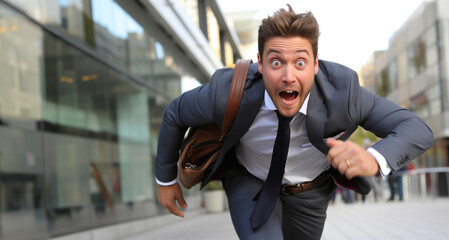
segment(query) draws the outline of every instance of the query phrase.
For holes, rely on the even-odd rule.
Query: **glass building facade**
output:
[[[169,35],[146,11],[141,1],[85,0],[0,0],[0,105],[0,239],[45,239],[119,223],[161,215],[167,213],[157,204],[153,168],[155,160],[157,141],[163,110],[168,103],[182,92],[186,84],[195,86],[208,81],[209,77]],[[199,195],[189,190],[186,197]],[[190,208],[199,208],[200,203],[190,204]]]
[[[375,53],[368,64],[363,68],[361,73],[367,88],[414,112],[427,123],[434,133],[435,141],[434,147],[421,156],[419,160],[414,162],[415,167],[421,168],[449,166],[449,123],[448,119],[449,107],[448,95],[449,77],[449,0],[437,0],[423,3],[390,40],[390,45],[387,50]]]

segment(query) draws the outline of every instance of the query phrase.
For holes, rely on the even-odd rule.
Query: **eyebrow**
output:
[[[282,54],[282,52],[275,49],[269,49],[267,53],[267,57],[270,53],[275,53]],[[308,56],[309,54],[310,53],[306,50],[301,49],[296,51],[295,52],[295,53],[299,53],[303,52],[307,54]]]

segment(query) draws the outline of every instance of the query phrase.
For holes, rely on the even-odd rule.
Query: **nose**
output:
[[[294,81],[294,67],[289,65],[285,65],[283,73],[282,80],[286,82],[290,82]]]

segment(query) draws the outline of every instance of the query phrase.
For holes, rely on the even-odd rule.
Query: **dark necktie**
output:
[[[283,117],[277,110],[276,112],[279,120],[277,133],[273,150],[270,167],[267,178],[262,189],[255,198],[257,201],[256,206],[251,216],[250,220],[253,230],[256,230],[266,223],[272,212],[275,204],[279,196],[282,181],[285,169],[285,165],[289,147],[290,135],[290,128],[289,124],[292,118],[293,117]]]

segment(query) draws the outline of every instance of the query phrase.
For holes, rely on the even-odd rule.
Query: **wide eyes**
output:
[[[274,60],[271,62],[274,67],[278,67],[281,66],[281,62],[278,60]],[[296,62],[296,64],[298,67],[302,67],[305,66],[305,62],[302,60],[300,60]]]
[[[272,60],[272,65],[276,67],[280,66],[281,64],[282,63],[278,60],[274,60],[273,62]]]
[[[305,62],[301,60],[300,59],[297,63],[296,61],[296,65],[300,67],[303,67],[305,64]]]
[[[274,60],[271,62],[272,66],[276,67],[280,67],[282,65],[281,61],[277,60]],[[296,63],[297,66],[300,67],[304,67],[305,65],[305,61],[303,60],[298,60]]]

